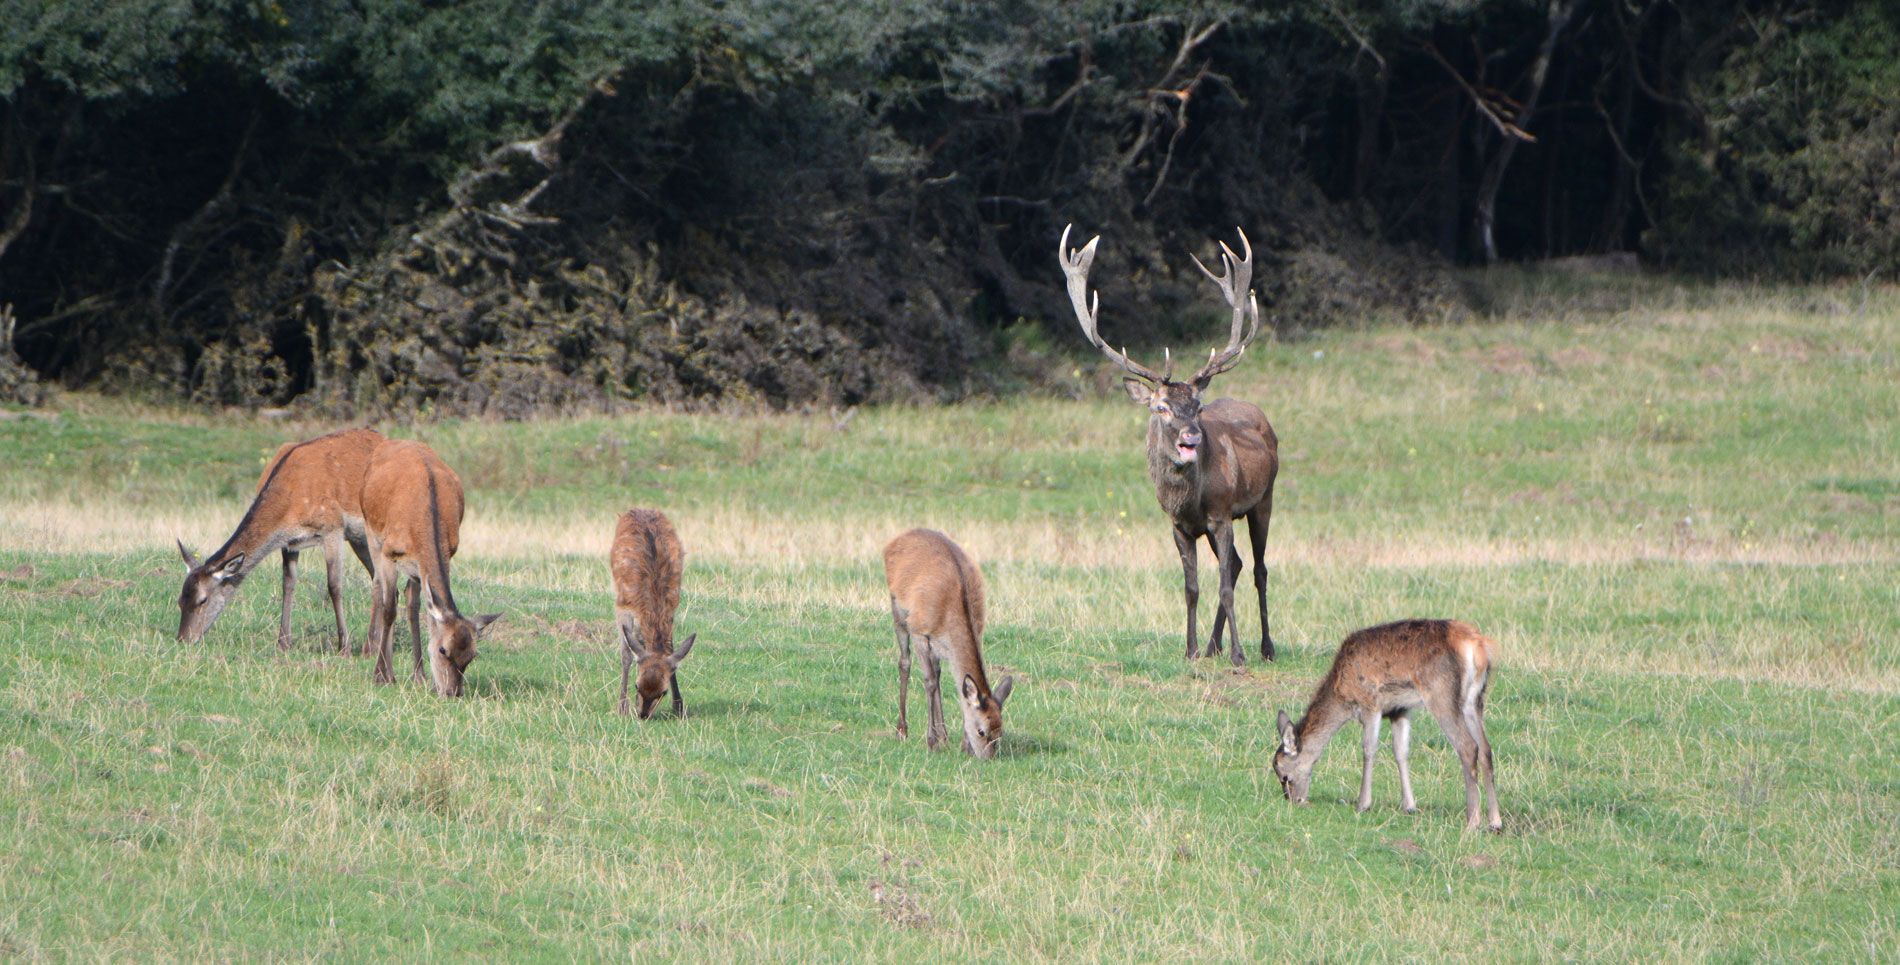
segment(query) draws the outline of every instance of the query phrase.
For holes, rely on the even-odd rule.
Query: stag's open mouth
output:
[[[1198,444],[1193,444],[1177,443],[1177,450],[1178,454],[1182,462],[1192,462],[1197,458]]]

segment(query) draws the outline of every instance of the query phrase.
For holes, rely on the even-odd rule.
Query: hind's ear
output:
[[[242,575],[241,571],[247,555],[241,552],[234,555],[218,568],[214,575],[215,579],[221,582],[226,582],[237,579]]]
[[[696,633],[687,638],[668,658],[669,665],[675,669],[686,659],[696,640]]]
[[[1000,709],[1012,691],[1013,685],[1013,676],[1006,676],[992,692],[992,697]]]
[[[177,547],[182,558],[188,569],[196,569],[198,565],[198,558],[189,550],[184,545],[181,540],[177,540]]]
[[[484,630],[491,624],[500,617],[500,613],[491,613],[468,618],[477,632]]]
[[[978,693],[973,676],[966,673],[963,677],[960,686],[960,694],[965,701],[973,705],[978,701]]]
[[[1284,710],[1278,712],[1278,729],[1281,741],[1281,748],[1283,752],[1290,755],[1298,753],[1297,739],[1292,722]]]

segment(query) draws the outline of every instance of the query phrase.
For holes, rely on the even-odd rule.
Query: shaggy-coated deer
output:
[[[407,576],[407,610],[414,654],[413,681],[423,682],[423,654],[418,622],[418,588],[426,599],[430,620],[430,665],[437,694],[462,696],[466,668],[476,657],[475,643],[479,634],[498,614],[464,617],[456,606],[450,586],[449,561],[457,551],[464,508],[463,489],[456,474],[426,445],[416,441],[390,440],[374,450],[362,488],[362,504],[372,562],[372,612],[367,645],[376,652],[374,683],[393,683],[393,645],[398,581]]]
[[[280,447],[264,469],[252,504],[226,543],[202,562],[178,540],[178,549],[188,569],[178,600],[180,619],[177,639],[197,643],[220,615],[245,577],[273,551],[282,550],[282,602],[277,646],[283,650],[291,646],[291,612],[295,593],[297,561],[301,550],[321,544],[324,553],[329,597],[336,621],[338,653],[349,652],[341,589],[342,547],[347,542],[368,571],[370,564],[359,495],[371,452],[386,439],[379,432],[356,427]]]
[[[941,750],[947,738],[940,689],[940,661],[948,661],[958,685],[964,736],[961,749],[985,761],[994,758],[1003,732],[1002,711],[1014,683],[1008,676],[992,691],[982,661],[981,640],[985,616],[984,589],[980,573],[954,541],[939,532],[918,527],[896,537],[883,550],[899,656],[898,738],[907,738],[907,695],[914,641],[922,658],[930,715],[926,741],[929,750]]]
[[[1363,771],[1357,809],[1365,812],[1372,804],[1372,775],[1381,718],[1392,720],[1394,752],[1399,772],[1402,810],[1417,811],[1408,766],[1411,711],[1422,704],[1433,714],[1460,757],[1465,785],[1467,830],[1477,830],[1480,821],[1479,770],[1489,802],[1489,829],[1502,830],[1495,786],[1492,753],[1483,724],[1484,700],[1496,651],[1495,643],[1466,622],[1414,619],[1359,630],[1346,638],[1302,718],[1295,724],[1283,710],[1277,718],[1281,745],[1272,763],[1289,801],[1306,804],[1314,764],[1334,734],[1351,717],[1362,724]]]
[[[1173,521],[1175,542],[1183,565],[1186,609],[1186,657],[1197,657],[1196,612],[1199,595],[1196,541],[1204,535],[1220,565],[1220,597],[1206,651],[1210,657],[1220,652],[1223,627],[1231,625],[1233,665],[1245,663],[1232,596],[1242,563],[1234,544],[1234,519],[1247,518],[1261,621],[1261,657],[1270,661],[1274,656],[1266,599],[1267,572],[1264,559],[1278,459],[1276,435],[1258,406],[1224,397],[1202,405],[1201,396],[1213,378],[1233,368],[1259,331],[1258,308],[1250,293],[1251,247],[1242,231],[1243,256],[1238,257],[1222,242],[1223,276],[1215,276],[1195,257],[1195,264],[1218,286],[1232,311],[1229,340],[1224,348],[1210,352],[1209,361],[1184,383],[1172,380],[1172,359],[1159,375],[1108,346],[1096,330],[1099,293],[1088,292],[1088,275],[1100,236],[1072,253],[1067,244],[1070,228],[1065,228],[1058,251],[1074,312],[1087,339],[1128,374],[1124,382],[1131,399],[1152,411],[1146,439],[1149,470],[1160,505]]]
[[[622,640],[622,677],[618,711],[621,716],[629,715],[629,675],[637,660],[639,671],[635,688],[639,696],[638,718],[649,719],[661,695],[671,689],[673,714],[682,719],[686,713],[676,674],[697,638],[694,633],[675,649],[673,645],[674,617],[679,601],[683,558],[680,541],[670,521],[658,511],[636,508],[620,515],[609,556],[616,596],[615,613]]]

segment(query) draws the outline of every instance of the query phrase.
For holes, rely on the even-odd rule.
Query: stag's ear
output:
[[[1281,748],[1283,752],[1290,755],[1298,753],[1297,739],[1294,730],[1293,724],[1284,710],[1280,710],[1278,714],[1278,729],[1281,741]]]
[[[226,582],[234,580],[241,576],[241,569],[246,558],[246,554],[238,553],[223,563],[213,575],[220,582]]]
[[[668,658],[669,666],[675,669],[686,659],[696,640],[696,633],[687,638]]]
[[[1146,380],[1133,377],[1128,377],[1123,380],[1125,388],[1132,401],[1139,405],[1150,406],[1154,403],[1158,392],[1158,387]]]
[[[992,697],[1000,709],[1010,694],[1013,687],[1013,676],[1006,676],[993,691]]]
[[[196,569],[198,565],[198,558],[189,550],[184,545],[181,540],[177,540],[177,547],[185,564],[190,569]]]

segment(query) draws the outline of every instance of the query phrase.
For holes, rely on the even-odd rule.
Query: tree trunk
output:
[[[1484,173],[1476,199],[1475,227],[1486,265],[1495,263],[1497,256],[1494,233],[1496,199],[1505,173],[1517,146],[1516,138],[1505,137]],[[1574,0],[1549,0],[1546,33],[1530,72],[1529,87],[1518,115],[1527,124],[1534,113],[1547,76],[1555,44],[1574,12]]]

